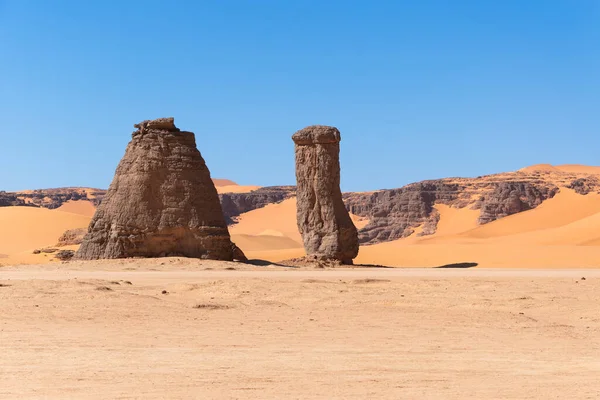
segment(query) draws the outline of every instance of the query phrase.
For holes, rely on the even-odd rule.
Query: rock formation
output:
[[[295,133],[292,137],[295,144],[296,175],[297,183],[297,224],[303,239],[305,250],[308,256],[315,256],[322,259],[334,259],[350,265],[358,253],[358,237],[357,230],[344,205],[340,188],[339,144],[341,139],[339,131],[335,127],[321,126],[310,126]]]
[[[87,229],[81,228],[76,228],[74,229],[70,229],[64,232],[58,240],[57,246],[60,247],[72,245],[78,245],[82,243],[83,239],[87,233]]]
[[[485,224],[504,217],[510,215],[535,208],[545,200],[552,197],[558,192],[558,188],[554,187],[537,187],[525,182],[501,182],[492,192],[485,195],[482,203],[480,216],[478,220],[479,224]]]
[[[7,206],[21,206],[38,207],[52,209],[58,208],[68,201],[77,200],[90,201],[95,207],[100,203],[106,191],[100,189],[82,188],[76,188],[71,188],[42,189],[20,192],[8,192],[0,191],[0,207]]]
[[[205,162],[197,148],[193,132],[180,131],[174,124],[174,118],[162,118],[137,124],[124,156],[118,166],[112,183],[94,215],[82,244],[76,255],[80,259],[181,256],[207,259],[232,260],[235,247],[231,240],[222,212],[218,195]]]
[[[359,231],[359,243],[364,244],[372,244],[404,238],[414,233],[417,227],[422,226],[421,236],[435,234],[440,216],[435,208],[435,204],[443,204],[456,208],[481,209],[478,224],[485,224],[509,215],[535,208],[545,200],[554,196],[560,190],[553,183],[541,181],[509,180],[514,175],[505,176],[491,176],[472,179],[466,178],[451,178],[419,182],[397,189],[384,190],[368,193],[345,193],[344,198],[347,209],[353,214],[370,219],[369,223]]]

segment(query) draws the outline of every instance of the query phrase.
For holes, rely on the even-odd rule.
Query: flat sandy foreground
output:
[[[597,399],[600,394],[600,270],[440,269],[395,269],[377,268],[312,270],[179,259],[158,259],[68,263],[0,268],[0,398],[79,399],[83,398],[320,399],[469,399]]]

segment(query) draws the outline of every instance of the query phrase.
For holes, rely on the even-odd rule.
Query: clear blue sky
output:
[[[534,163],[565,163],[600,164],[600,1],[594,0],[458,0],[368,1],[246,0],[162,1],[0,0],[0,191],[76,185],[107,188],[137,121],[173,115],[179,128],[196,132],[198,146],[214,177],[230,178],[241,184],[273,185],[295,183],[291,134],[310,124],[336,125],[342,133],[342,190],[351,191],[398,187],[417,180],[453,176],[472,176],[516,169]]]

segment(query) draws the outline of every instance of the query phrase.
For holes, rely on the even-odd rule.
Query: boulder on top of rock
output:
[[[78,259],[180,256],[231,261],[234,257],[234,249],[221,208],[218,195],[205,162],[197,148],[194,133],[179,130],[174,123],[174,118],[162,118],[136,124],[131,140],[118,166],[113,180],[102,202],[99,206],[90,224],[81,246],[76,255]]]
[[[345,264],[352,264],[352,260],[357,256],[359,248],[357,230],[348,213],[343,202],[340,185],[339,143],[341,139],[340,133],[337,128],[326,126],[310,126],[295,133],[292,137],[295,144],[296,177],[297,181],[297,225],[302,236],[306,253],[309,258],[338,260]]]

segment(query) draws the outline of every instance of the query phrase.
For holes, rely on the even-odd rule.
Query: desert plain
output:
[[[295,225],[295,201],[293,197],[240,214],[229,228],[233,240],[251,260],[250,264],[178,258],[83,261],[57,261],[52,254],[33,250],[54,247],[64,230],[87,227],[96,207],[87,200],[68,201],[54,210],[41,207],[0,207],[0,398],[49,399],[114,398],[299,399],[307,398],[532,399],[547,398],[592,399],[600,397],[600,269],[600,194],[593,191],[583,195],[563,185],[557,193],[534,208],[482,224],[478,223],[479,210],[436,204],[439,219],[435,233],[419,237],[420,227],[407,237],[361,247],[355,267],[330,269],[290,267],[284,260],[303,255],[302,241]],[[548,179],[567,173],[594,178],[598,167],[571,166],[533,166]],[[244,193],[258,189],[225,180],[215,182],[220,193]],[[358,229],[369,224],[368,218],[352,215]]]

